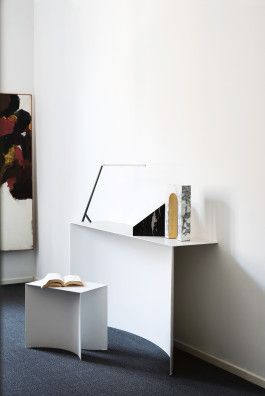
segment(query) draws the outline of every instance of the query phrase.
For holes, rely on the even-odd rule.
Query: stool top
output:
[[[68,292],[78,293],[80,294],[104,287],[107,287],[107,285],[105,284],[90,282],[83,282],[84,284],[84,286],[78,286],[58,287],[54,287],[44,288],[44,290],[49,289],[53,289],[61,291]],[[27,286],[33,286],[41,288],[41,281],[33,281],[35,282],[26,283]]]

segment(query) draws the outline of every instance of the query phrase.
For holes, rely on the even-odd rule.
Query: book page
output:
[[[83,281],[82,283],[81,279],[79,275],[68,275],[64,276],[64,281],[65,285],[72,285],[70,284],[77,285],[83,285]]]
[[[58,273],[48,273],[41,281],[41,287],[45,287],[47,285],[52,282],[52,283],[56,283],[63,284],[63,277]]]

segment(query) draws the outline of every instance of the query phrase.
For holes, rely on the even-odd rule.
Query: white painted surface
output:
[[[34,0],[2,0],[0,4],[0,91],[8,93],[33,93],[33,39],[34,27],[33,29],[34,17],[33,6]],[[34,252],[23,252],[1,253],[1,275],[3,283],[21,282],[32,279],[35,272],[35,265]],[[31,207],[31,202],[26,204]],[[29,227],[32,227],[30,222]]]
[[[154,179],[174,184],[190,184],[192,188],[192,224],[193,236],[218,240],[218,247],[191,247],[187,249],[177,249],[175,273],[180,285],[176,293],[177,339],[265,378],[265,274],[263,241],[265,218],[264,204],[265,200],[264,178],[265,160],[264,78],[265,56],[264,52],[265,16],[264,1],[227,0],[105,1],[35,0],[35,81],[37,113],[37,134],[39,229],[39,251],[37,261],[37,269],[39,278],[52,271],[69,273],[69,243],[68,220],[82,217],[88,196],[101,163],[147,163],[153,165],[151,175]],[[121,217],[117,203],[110,202],[108,195],[102,203],[114,207]],[[112,221],[127,222],[114,217]]]
[[[217,244],[217,241],[197,238],[193,238],[189,241],[182,242],[175,239],[170,239],[163,237],[134,236],[133,237],[132,225],[110,222],[94,222],[90,223],[86,220],[83,222],[73,222],[70,224],[80,225],[78,226],[84,227],[91,228],[96,230],[115,234],[147,242],[169,247],[180,247],[202,245]]]
[[[30,251],[0,252],[1,274],[1,284],[18,283],[23,283],[32,281],[34,276],[35,270],[35,256],[34,251]]]
[[[100,350],[107,349],[107,289],[106,285],[86,282],[84,287],[40,288],[40,281],[35,281],[25,285],[25,343],[27,347],[45,347],[63,349],[70,351],[77,354],[81,360],[81,349]]]
[[[130,332],[145,338],[158,345],[169,355],[171,354],[171,308],[172,248],[154,244],[120,235],[104,232],[99,232],[92,228],[82,227],[72,224],[70,228],[71,252],[71,272],[80,274],[82,278],[88,278],[93,282],[101,281],[108,284],[108,325],[120,329]]]
[[[8,93],[33,93],[33,72],[34,68],[33,61],[33,44],[34,22],[34,13],[33,8],[34,0],[1,0],[0,9],[1,11],[0,16],[1,20],[0,29],[0,46],[1,50],[0,65],[0,86],[1,92]]]

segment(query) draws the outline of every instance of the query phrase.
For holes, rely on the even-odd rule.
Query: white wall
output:
[[[48,271],[69,272],[69,219],[80,218],[99,164],[105,162],[137,162],[152,163],[159,176],[163,176],[171,182],[190,183],[193,189],[193,225],[197,233],[214,235],[215,230],[219,243],[219,248],[197,248],[179,251],[176,258],[176,335],[177,339],[265,378],[265,274],[263,240],[265,218],[264,157],[265,100],[264,71],[265,5],[262,0],[162,0],[114,0],[110,1],[60,0],[35,0],[35,88],[36,100],[39,249],[37,257],[37,275],[42,276]]]
[[[34,17],[33,6],[34,0],[1,0],[0,5],[0,91],[8,93],[33,93],[33,35],[34,31],[33,24],[34,24],[33,17]],[[35,269],[35,260],[33,251],[18,251],[16,252],[1,252],[1,275],[3,283],[17,282],[33,278]]]

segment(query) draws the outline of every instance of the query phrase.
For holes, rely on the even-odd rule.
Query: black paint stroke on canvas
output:
[[[23,109],[20,108],[20,100],[19,95],[13,94],[0,94],[0,186],[6,182],[12,197],[19,200],[32,199],[32,139],[31,114]]]

